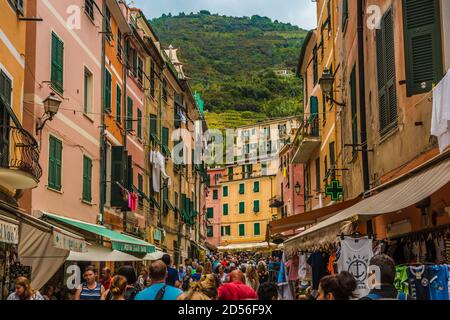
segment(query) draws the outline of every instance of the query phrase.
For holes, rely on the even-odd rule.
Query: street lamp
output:
[[[328,69],[324,69],[322,75],[322,76],[319,81],[320,86],[323,93],[325,94],[327,101],[330,101],[336,105],[344,107],[345,103],[338,102],[333,98],[334,84],[335,79],[330,70]]]
[[[54,116],[58,113],[60,105],[61,105],[62,101],[55,93],[51,92],[49,96],[43,101],[45,114],[44,117],[39,120],[36,127],[36,133],[38,134],[44,127],[46,122],[50,120],[51,121],[53,120],[53,116]],[[45,115],[47,117],[44,119]]]
[[[298,181],[294,187],[294,189],[297,195],[300,195],[300,191],[301,187]]]

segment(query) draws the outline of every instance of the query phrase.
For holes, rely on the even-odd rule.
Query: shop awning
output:
[[[240,250],[245,251],[259,249],[263,249],[276,248],[277,246],[276,244],[272,243],[270,243],[270,247],[267,242],[262,242],[260,243],[246,243],[232,244],[225,246],[219,246],[218,249],[220,251],[235,251]]]
[[[450,159],[448,158],[422,171],[415,174],[411,173],[411,176],[406,178],[401,182],[386,189],[375,195],[365,199],[353,206],[344,210],[297,235],[285,241],[285,247],[291,246],[296,242],[297,244],[307,237],[313,235],[318,235],[328,229],[333,232],[335,238],[339,233],[339,224],[356,219],[368,219],[383,214],[396,212],[400,210],[411,206],[423,200],[443,187],[450,182]],[[323,238],[322,234],[319,238]]]
[[[331,214],[334,214],[350,207],[361,201],[360,197],[357,198],[318,209],[277,220],[269,222],[270,234],[275,234],[290,230],[293,230],[310,225],[318,222],[319,219],[323,219]]]
[[[67,225],[92,233],[96,235],[108,238],[112,244],[112,249],[127,252],[146,253],[150,253],[155,251],[155,246],[143,240],[126,235],[106,228],[106,227],[100,225],[92,224],[69,218],[64,217],[49,213],[43,211],[44,217],[57,221],[61,222]]]
[[[142,260],[147,261],[153,261],[161,259],[165,253],[163,251],[157,250],[156,251],[152,253],[148,253]]]
[[[18,244],[19,240],[19,222],[16,220],[5,216],[0,214],[0,242],[11,244]]]
[[[71,252],[66,260],[67,261],[75,261],[100,262],[104,261],[107,262],[120,262],[141,261],[141,259],[120,251],[96,245],[89,245],[86,252]]]

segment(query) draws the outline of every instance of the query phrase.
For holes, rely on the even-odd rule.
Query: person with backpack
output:
[[[151,279],[151,285],[147,288],[137,294],[135,300],[175,300],[182,294],[181,290],[170,285],[166,284],[167,271],[167,267],[165,263],[160,260],[158,260],[151,263],[149,270],[149,274]]]
[[[138,282],[135,269],[130,265],[124,265],[119,268],[117,272],[117,276],[123,277],[126,281],[126,285],[125,290],[123,295],[125,300],[131,301],[135,299],[136,295],[143,289],[142,285]],[[103,293],[101,300],[113,300],[113,295],[112,291],[108,289]]]
[[[360,298],[360,300],[415,300],[407,294],[399,291],[395,288],[394,283],[396,273],[394,260],[390,256],[383,254],[373,256],[369,263],[369,268],[376,270],[375,272],[380,274],[374,274],[373,276],[376,281],[376,283],[372,286],[373,288],[367,296]]]

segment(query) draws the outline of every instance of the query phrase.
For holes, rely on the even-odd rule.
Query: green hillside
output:
[[[211,14],[207,11],[200,11],[199,13],[186,15],[182,13],[177,16],[166,15],[150,20],[164,47],[171,45],[179,49],[179,57],[185,64],[185,72],[191,79],[194,90],[200,92],[205,103],[210,127],[219,128],[248,124],[259,120],[301,113],[302,106],[302,83],[297,77],[278,77],[274,71],[283,68],[295,73],[299,52],[307,31],[292,25],[270,20],[269,18],[257,16],[247,17],[231,17]]]

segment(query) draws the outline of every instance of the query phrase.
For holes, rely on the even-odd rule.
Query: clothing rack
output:
[[[376,239],[376,234],[374,234],[364,235],[357,231],[349,235],[346,235],[342,233],[338,235],[342,241],[343,239],[344,241],[345,237],[350,237],[356,239],[366,237],[375,241]]]
[[[386,239],[387,240],[401,240],[407,238],[405,239],[421,240],[425,234],[432,234],[447,233],[450,228],[450,224],[440,226],[431,228],[429,228],[401,235]]]

